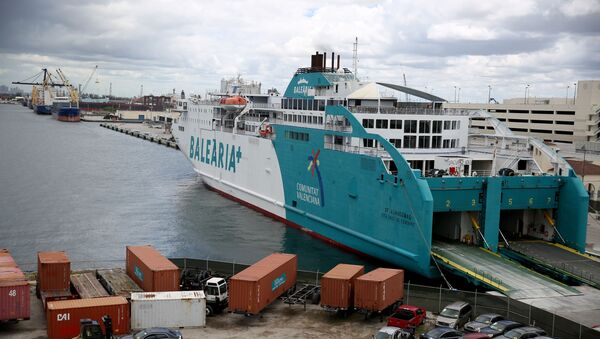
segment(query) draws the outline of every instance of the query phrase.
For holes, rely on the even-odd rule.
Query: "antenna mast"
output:
[[[355,41],[353,45],[353,67],[354,77],[356,80],[357,76],[358,52],[358,39],[359,38],[355,37]]]

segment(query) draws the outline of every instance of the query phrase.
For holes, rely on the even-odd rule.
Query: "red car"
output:
[[[417,327],[423,323],[426,317],[426,311],[424,308],[410,305],[400,305],[390,317],[388,318],[387,325],[397,327],[404,329],[413,329]]]

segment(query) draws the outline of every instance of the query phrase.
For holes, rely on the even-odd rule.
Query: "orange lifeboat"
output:
[[[248,101],[244,98],[240,96],[233,96],[229,97],[225,97],[221,98],[219,103],[221,107],[228,111],[234,111],[241,110],[247,105]]]

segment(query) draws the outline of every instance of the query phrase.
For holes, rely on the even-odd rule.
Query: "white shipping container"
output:
[[[170,328],[189,327],[204,327],[206,323],[206,299],[203,291],[174,291],[170,292],[157,292],[131,293],[131,329],[141,329],[151,327],[166,327]]]

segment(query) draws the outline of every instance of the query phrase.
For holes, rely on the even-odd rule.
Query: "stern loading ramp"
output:
[[[517,262],[502,257],[497,253],[499,245],[508,244],[511,239],[530,236],[548,241],[557,236],[570,247],[580,251],[585,248],[585,231],[587,223],[587,206],[588,196],[580,182],[570,170],[567,176],[459,177],[426,178],[433,198],[433,215],[431,237],[450,240],[442,242],[432,241],[431,254],[436,263],[456,274],[465,277],[473,283],[499,291],[515,299],[548,298],[558,298],[582,295],[580,291],[527,268]],[[462,245],[461,241],[475,245]]]
[[[432,246],[432,254],[438,264],[455,274],[465,276],[468,280],[477,285],[483,285],[503,293],[514,299],[523,299],[553,297],[572,296],[582,294],[578,290],[551,279],[541,274],[528,269],[518,263],[502,257],[497,254],[479,247],[460,244],[441,242],[435,241]]]
[[[574,280],[591,286],[596,288],[600,288],[600,259],[584,254],[578,252],[568,247],[559,244],[542,241],[512,241],[509,247],[502,248],[500,251],[503,255],[516,260],[526,265],[564,280]]]

